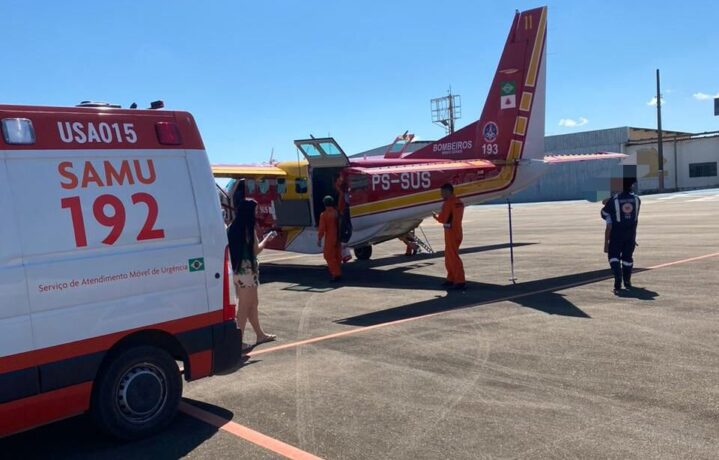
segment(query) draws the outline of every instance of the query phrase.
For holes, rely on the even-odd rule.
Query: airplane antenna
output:
[[[452,94],[451,85],[447,96],[431,99],[431,108],[432,122],[443,126],[448,134],[455,132],[455,120],[461,118],[461,95]]]
[[[510,198],[508,196],[507,200],[508,208],[509,234],[510,240],[510,258],[511,276],[508,280],[515,284],[517,279],[514,272],[514,263],[513,242],[512,219],[512,210]]]
[[[269,164],[272,164],[273,163],[274,151],[274,147],[272,147],[271,152],[271,154],[269,160]]]

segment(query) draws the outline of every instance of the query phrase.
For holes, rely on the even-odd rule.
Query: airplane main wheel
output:
[[[371,258],[372,252],[372,245],[367,245],[369,246],[365,246],[354,248],[354,251],[355,255],[358,260],[368,260]]]

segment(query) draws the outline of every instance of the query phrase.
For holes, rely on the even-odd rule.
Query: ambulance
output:
[[[117,438],[130,439],[151,435],[166,426],[177,412],[184,380],[195,380],[236,366],[241,352],[241,337],[236,325],[227,239],[214,179],[198,128],[192,116],[186,112],[122,109],[98,104],[67,108],[0,105],[2,136],[0,143],[0,438],[53,421],[89,412],[99,427]]]

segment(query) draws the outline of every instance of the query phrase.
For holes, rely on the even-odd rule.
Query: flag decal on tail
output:
[[[501,103],[500,105],[501,109],[507,109],[516,107],[516,83],[513,81],[508,81],[500,83],[501,99]]]

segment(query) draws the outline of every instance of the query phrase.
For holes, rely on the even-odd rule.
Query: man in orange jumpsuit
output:
[[[341,250],[339,238],[339,216],[338,212],[334,206],[334,199],[330,196],[326,196],[323,200],[326,209],[321,213],[320,217],[318,233],[318,246],[322,247],[322,240],[324,237],[324,243],[323,254],[328,266],[329,271],[331,275],[331,282],[336,282],[340,280],[341,274]]]
[[[445,264],[447,272],[447,278],[443,285],[448,287],[451,286],[455,289],[462,290],[466,289],[464,269],[462,261],[459,255],[459,248],[463,239],[462,222],[464,207],[463,202],[454,195],[454,189],[452,185],[448,183],[441,186],[441,194],[444,201],[442,207],[440,214],[433,213],[434,218],[444,226],[445,253]]]

